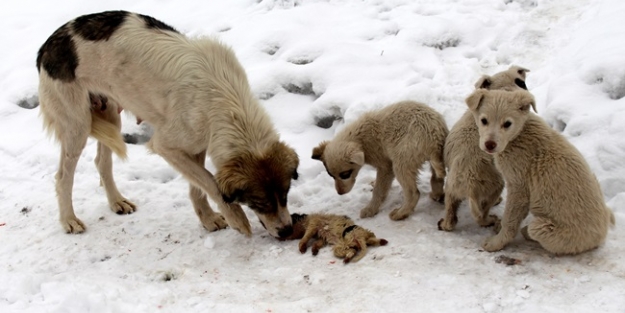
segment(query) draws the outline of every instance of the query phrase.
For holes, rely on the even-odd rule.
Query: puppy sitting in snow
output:
[[[293,226],[293,234],[287,239],[301,239],[299,243],[299,249],[301,253],[306,253],[310,239],[314,239],[312,246],[312,254],[317,255],[320,249],[327,244],[333,245],[333,251],[335,256],[343,259],[344,263],[355,262],[363,258],[367,251],[367,246],[375,246],[386,245],[388,242],[384,239],[376,238],[374,233],[355,224],[349,217],[331,214],[291,214]]]
[[[478,129],[471,111],[467,110],[450,131],[445,144],[445,163],[447,167],[447,179],[445,185],[445,217],[438,222],[438,230],[452,231],[457,223],[457,210],[462,200],[468,198],[472,216],[481,227],[498,226],[499,218],[494,215],[489,215],[490,209],[502,200],[500,195],[504,187],[504,181],[496,167],[492,156],[479,149],[479,136]],[[526,74],[530,70],[517,66],[512,66],[507,70],[496,74],[492,76],[484,75],[475,84],[476,89],[503,90],[512,91],[516,90],[527,89],[525,82]]]
[[[605,204],[600,186],[585,160],[578,150],[560,134],[551,128],[539,117],[529,112],[530,106],[535,107],[535,100],[529,92],[522,90],[510,92],[478,89],[466,101],[473,115],[479,131],[479,148],[494,156],[495,163],[505,180],[507,188],[507,197],[505,211],[501,223],[501,229],[498,234],[486,240],[483,246],[486,251],[495,251],[503,249],[515,237],[524,218],[531,212],[534,218],[521,232],[527,239],[537,241],[547,250],[558,255],[579,253],[598,247],[605,239],[610,224],[614,224],[614,215]]]
[[[443,189],[445,173],[443,157],[443,149],[448,130],[442,115],[424,104],[410,101],[405,101],[391,105],[380,110],[366,113],[340,131],[332,141],[325,141],[313,149],[312,158],[322,161],[329,175],[334,178],[336,191],[341,195],[349,192],[354,185],[358,173],[364,164],[369,164],[376,168],[377,174],[371,202],[359,213],[362,218],[371,217],[377,214],[390,189],[394,177],[396,177],[403,190],[404,201],[401,207],[394,210],[389,214],[392,220],[406,219],[413,211],[420,197],[420,193],[417,187],[417,180],[420,169],[425,161],[430,161],[432,171],[431,182],[432,191],[430,197],[436,201],[442,201],[444,197]]]

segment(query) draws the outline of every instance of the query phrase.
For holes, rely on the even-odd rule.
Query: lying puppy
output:
[[[526,238],[537,241],[547,250],[558,255],[579,253],[598,247],[605,239],[610,224],[614,224],[614,215],[606,205],[599,184],[582,155],[560,134],[551,128],[539,117],[529,112],[530,106],[535,108],[535,100],[529,92],[522,90],[510,92],[479,89],[467,98],[466,102],[473,115],[479,131],[479,148],[494,156],[495,163],[505,180],[507,188],[506,206],[499,233],[485,241],[483,248],[488,251],[502,250],[515,236],[523,219],[531,212],[535,218],[521,231]]]
[[[479,147],[479,132],[472,113],[468,109],[450,131],[445,143],[445,163],[448,169],[445,187],[445,217],[438,222],[438,230],[452,231],[457,223],[457,210],[462,200],[468,198],[471,212],[477,224],[483,227],[494,226],[498,227],[499,219],[496,215],[489,215],[490,208],[502,201],[500,195],[504,187],[504,181],[496,167],[492,156],[482,151]],[[526,89],[525,81],[527,69],[517,66],[512,66],[507,70],[491,76],[483,75],[476,83],[474,87],[492,90],[515,90]]]
[[[373,232],[354,224],[350,217],[330,214],[291,214],[294,231],[292,235],[286,239],[301,239],[299,243],[299,249],[301,253],[306,253],[310,239],[314,239],[312,246],[312,254],[317,255],[320,249],[327,244],[333,245],[333,251],[335,256],[343,259],[343,263],[356,262],[363,258],[367,251],[367,246],[381,246],[385,245],[389,242],[384,239],[376,238]]]
[[[403,190],[404,201],[401,207],[390,212],[390,218],[394,220],[405,219],[412,213],[420,197],[420,193],[417,187],[417,180],[420,169],[425,161],[430,161],[432,171],[431,182],[432,191],[430,197],[436,201],[442,201],[444,197],[443,189],[445,173],[443,157],[443,149],[448,130],[442,115],[424,104],[410,101],[404,101],[386,107],[380,110],[366,113],[338,133],[332,141],[325,141],[313,149],[312,158],[322,161],[329,175],[334,178],[336,191],[340,195],[347,193],[353,188],[358,173],[364,164],[372,165],[378,171],[371,201],[360,213],[361,218],[371,217],[377,214],[390,189],[392,181],[396,177]]]
[[[85,224],[75,216],[71,198],[76,164],[90,134],[99,141],[96,163],[111,209],[118,214],[132,213],[137,207],[119,192],[113,179],[111,150],[123,158],[127,152],[120,131],[120,105],[152,126],[155,132],[146,147],[161,156],[189,181],[191,202],[203,226],[211,232],[229,226],[249,236],[251,232],[250,224],[239,203],[246,204],[256,213],[264,227],[273,237],[285,237],[291,234],[291,219],[287,207],[287,194],[292,180],[297,178],[298,157],[294,150],[282,142],[268,115],[251,92],[245,72],[231,49],[216,41],[204,38],[192,39],[181,34],[170,26],[149,16],[122,11],[109,11],[79,17],[58,28],[39,49],[36,63],[39,73],[39,91],[41,114],[46,128],[61,143],[61,156],[56,185],[61,224],[68,233],[79,233],[85,231]],[[204,166],[207,153],[218,171],[214,177]],[[208,194],[217,204],[222,214],[214,212],[207,201]]]

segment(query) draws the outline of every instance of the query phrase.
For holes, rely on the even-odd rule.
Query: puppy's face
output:
[[[299,161],[296,151],[279,141],[261,156],[248,153],[231,160],[219,169],[216,178],[225,202],[230,203],[235,201],[246,205],[255,212],[264,228],[273,236],[279,239],[288,238],[293,233],[292,222],[287,205],[287,197],[291,184],[291,180],[298,178],[297,168]]]
[[[533,97],[530,93],[523,90],[511,91],[488,90],[478,89],[465,100],[475,119],[479,132],[480,139],[478,144],[482,150],[490,154],[495,154],[504,151],[508,143],[518,136],[523,127],[528,116],[530,106],[535,108],[535,102]]]
[[[318,147],[314,148],[312,158],[322,161],[328,174],[335,180],[335,188],[338,194],[342,195],[350,192],[354,185],[358,173],[364,164],[365,158],[364,153],[360,145],[354,142],[333,141],[331,142],[322,142]]]

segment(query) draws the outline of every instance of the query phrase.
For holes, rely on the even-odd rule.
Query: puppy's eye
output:
[[[488,123],[487,119],[483,118],[481,120],[482,125],[486,125],[484,126],[488,125]]]
[[[502,126],[506,129],[510,127],[512,123],[510,121],[506,121]]]
[[[344,180],[347,179],[349,179],[353,171],[354,170],[349,170],[347,171],[341,172],[339,175],[340,178]]]

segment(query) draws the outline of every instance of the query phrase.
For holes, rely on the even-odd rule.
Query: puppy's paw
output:
[[[299,249],[300,253],[304,254],[307,250],[307,244],[306,242],[302,242],[300,241],[299,245]]]
[[[493,252],[501,250],[505,247],[505,243],[497,236],[494,236],[487,239],[482,246],[484,250],[489,252]]]
[[[201,218],[201,222],[204,228],[210,232],[216,231],[218,230],[225,229],[228,225],[222,215],[218,213],[214,213],[213,215],[207,216],[205,218]]]
[[[431,192],[429,195],[432,200],[439,203],[444,204],[444,201],[445,197],[444,193],[441,193]]]
[[[412,212],[411,210],[407,210],[403,208],[396,208],[398,209],[394,209],[389,215],[390,219],[396,221],[402,220],[407,218],[408,217],[409,217]]]
[[[82,233],[86,230],[86,228],[83,222],[75,217],[72,218],[68,218],[60,221],[63,227],[67,233],[75,234]]]
[[[449,231],[447,232],[453,231],[457,223],[457,217],[455,217],[451,219],[447,218],[448,219],[442,218],[444,219],[439,220],[438,225],[438,229],[442,231]]]
[[[375,216],[379,212],[379,208],[374,208],[370,206],[367,206],[361,210],[360,215],[361,218],[367,218]]]
[[[136,205],[130,201],[124,198],[121,198],[111,204],[111,210],[115,213],[121,215],[126,214],[130,214],[136,211]]]
[[[498,216],[494,215],[489,215],[480,221],[478,219],[478,224],[482,227],[488,227],[492,226],[501,228],[501,222]],[[498,229],[497,232],[498,234]]]
[[[251,237],[252,233],[251,226],[247,217],[239,204],[233,203],[229,203],[231,204],[226,204],[227,208],[222,209],[221,212],[227,223],[230,227],[238,231],[247,237]]]

